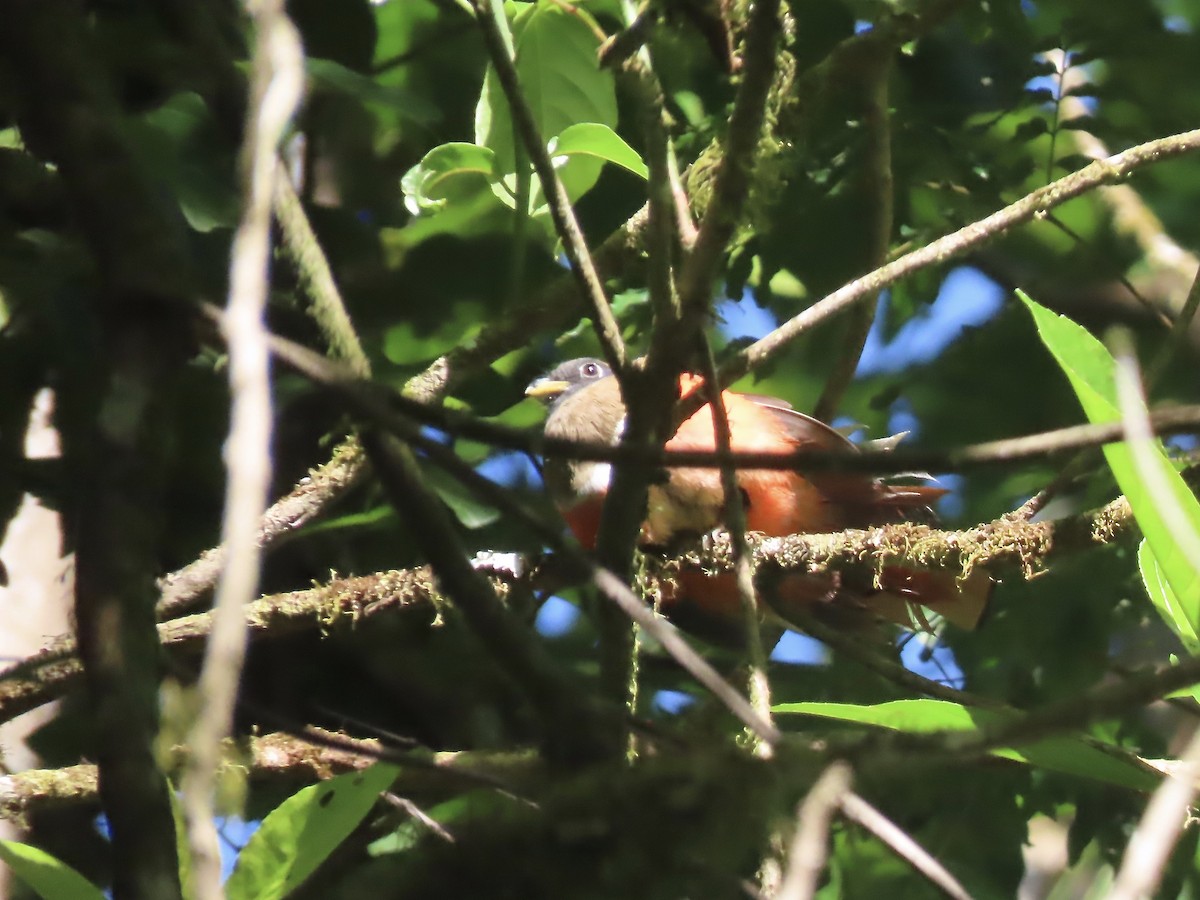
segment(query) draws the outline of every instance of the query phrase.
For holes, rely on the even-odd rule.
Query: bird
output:
[[[892,484],[868,474],[844,471],[742,468],[736,473],[748,531],[773,536],[835,532],[933,516],[929,505],[947,491],[933,485]],[[798,606],[837,625],[888,620],[910,627],[926,622],[920,607],[931,609],[962,628],[976,627],[991,591],[991,578],[977,568],[963,581],[950,572],[891,565],[859,583],[836,574],[790,574],[773,585],[779,606]],[[549,406],[543,433],[549,438],[616,446],[623,435],[626,412],[618,380],[604,361],[592,357],[565,361],[529,384],[525,393]],[[721,396],[729,423],[730,449],[735,452],[790,452],[805,449],[853,455],[861,451],[845,434],[777,398],[725,390]],[[650,484],[640,542],[644,547],[667,547],[682,537],[708,534],[723,524],[726,499],[717,467],[670,467]],[[546,489],[574,536],[586,548],[595,549],[605,496],[612,476],[612,463],[547,455],[542,468]],[[683,569],[676,586],[660,603],[669,616],[675,607],[701,619],[706,629],[743,614],[732,576]],[[718,446],[711,408],[707,404],[684,420],[664,447],[670,451],[714,451]],[[678,381],[681,398],[701,388],[704,379],[685,372]],[[890,449],[904,436],[898,435],[874,443]]]

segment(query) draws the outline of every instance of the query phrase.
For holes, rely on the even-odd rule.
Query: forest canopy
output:
[[[1200,505],[1195,498],[1200,284],[1200,3],[1195,0],[314,0],[183,3],[161,0],[12,0],[0,26],[0,511],[5,604],[33,578],[65,598],[71,631],[47,629],[0,673],[0,721],[42,713],[28,742],[38,766],[0,778],[0,810],[22,839],[0,843],[14,896],[215,897],[900,897],[1195,896],[1197,831],[1186,826],[1196,783],[1200,626]],[[46,540],[71,561],[65,577],[13,547],[32,498],[59,518]],[[49,456],[26,449],[38,407],[62,448]],[[246,847],[222,847],[220,829],[250,822]]]

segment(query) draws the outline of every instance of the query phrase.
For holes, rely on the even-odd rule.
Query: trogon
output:
[[[930,485],[891,484],[866,474],[830,471],[799,472],[791,469],[740,469],[737,474],[749,530],[771,536],[805,533],[829,533],[930,516],[929,504],[946,492]],[[924,621],[919,607],[929,608],[961,627],[974,628],[985,608],[992,580],[979,569],[962,581],[954,573],[886,565],[876,577],[854,581],[836,574],[791,574],[771,585],[778,606],[797,604],[832,623],[860,624],[866,619],[889,619],[907,627]],[[545,432],[548,437],[616,446],[625,426],[625,409],[617,379],[602,360],[584,358],[566,361],[530,384],[525,393],[549,403]],[[731,449],[736,452],[790,452],[805,448],[831,452],[858,453],[860,448],[834,428],[793,409],[785,400],[724,390],[722,397],[729,423]],[[664,546],[680,536],[705,534],[722,524],[725,503],[719,468],[670,467],[650,485],[641,543]],[[544,468],[545,485],[572,532],[584,546],[593,549],[612,472],[610,463],[547,457]],[[663,601],[664,611],[673,616],[681,606],[687,618],[700,613],[707,631],[721,619],[740,622],[740,604],[732,578],[685,569]],[[665,447],[677,451],[715,451],[716,439],[711,409],[707,404],[684,421]],[[702,378],[685,374],[680,379],[681,397],[701,388]],[[895,438],[876,443],[891,447]]]

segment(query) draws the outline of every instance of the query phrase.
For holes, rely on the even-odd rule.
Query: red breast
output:
[[[800,473],[790,470],[744,469],[737,472],[749,530],[775,536],[799,533],[825,533],[898,521],[927,506],[945,491],[931,486],[893,486],[862,474],[825,472]],[[912,601],[928,606],[967,628],[976,624],[991,586],[982,574],[960,586],[952,574],[888,567],[881,576],[883,590],[870,584],[851,589],[824,576],[791,576],[779,589],[781,600],[804,603],[867,601],[876,613],[910,625]],[[617,380],[603,362],[591,358],[565,362],[529,386],[526,393],[551,401],[545,428],[548,437],[616,445],[624,427],[625,410]],[[724,391],[721,398],[729,420],[731,449],[740,452],[790,452],[802,448],[857,454],[858,448],[838,431],[774,398]],[[647,516],[642,532],[644,544],[662,545],[683,534],[704,534],[723,523],[724,495],[718,468],[669,468],[665,478],[649,487]],[[545,478],[549,493],[583,546],[594,547],[611,471],[610,464],[552,458],[546,459]],[[715,614],[739,613],[731,578],[715,580],[698,572],[684,572],[679,582],[687,601]],[[711,451],[717,447],[710,406],[705,406],[686,420],[666,445],[668,450]],[[680,383],[682,397],[700,388],[701,378],[684,374]]]

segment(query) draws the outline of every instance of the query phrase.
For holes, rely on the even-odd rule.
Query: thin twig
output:
[[[581,292],[589,304],[596,332],[608,361],[615,371],[625,371],[627,357],[619,326],[613,314],[600,278],[564,187],[555,170],[543,138],[521,88],[502,0],[474,0],[477,19],[491,60],[509,105],[510,111],[539,180],[554,225]]]
[[[756,0],[751,9],[745,35],[744,66],[713,184],[712,195],[701,220],[695,243],[685,262],[679,278],[681,305],[685,316],[697,319],[710,309],[713,286],[724,260],[725,251],[739,223],[750,188],[751,176],[761,139],[768,95],[776,73],[778,44],[782,30],[778,0]],[[691,338],[685,321],[683,338]]]
[[[447,829],[421,809],[418,805],[408,798],[400,796],[390,791],[382,793],[383,799],[408,815],[445,842],[455,844],[455,838]]]
[[[646,235],[648,296],[654,313],[656,330],[671,328],[680,320],[680,310],[675,271],[681,257],[682,244],[676,198],[672,187],[679,177],[674,165],[674,156],[665,122],[662,87],[653,70],[649,48],[643,45],[621,68],[638,102],[646,148],[646,160],[648,169],[649,217]],[[623,0],[623,10],[627,24],[637,20],[631,0]]]
[[[278,547],[288,536],[293,536],[305,525],[317,517],[330,505],[364,478],[368,468],[366,459],[357,438],[350,437],[335,448],[329,461],[308,473],[292,490],[269,507],[259,522],[255,543],[259,548]],[[156,614],[160,620],[170,619],[186,613],[200,601],[215,585],[224,567],[227,553],[225,545],[219,545],[204,552],[188,565],[159,579],[160,597],[156,606]]]
[[[1143,166],[1200,149],[1200,128],[1144,143],[1090,165],[1033,192],[995,213],[933,242],[841,287],[733,357],[721,370],[721,384],[727,385],[777,354],[792,341],[828,318],[875,294],[899,280],[930,266],[943,264],[968,252],[1053,208],[1100,186],[1117,181]]]
[[[625,444],[616,446],[547,438],[539,431],[512,428],[456,410],[415,401],[395,394],[382,385],[359,379],[343,368],[297,343],[273,336],[272,349],[280,359],[314,381],[345,395],[355,394],[375,409],[389,409],[380,422],[392,417],[390,408],[418,423],[433,426],[448,433],[505,449],[572,459],[673,467],[717,466],[728,463],[738,468],[834,470],[859,472],[954,471],[1042,457],[1067,450],[1097,446],[1121,440],[1123,434],[1119,423],[1075,425],[1031,435],[985,442],[947,450],[872,450],[863,448],[851,454],[805,450],[783,453],[770,452],[666,451]],[[1157,434],[1193,430],[1200,425],[1200,405],[1180,405],[1151,412],[1151,422]],[[219,317],[210,307],[204,314]]]
[[[255,598],[262,558],[256,539],[259,519],[266,507],[271,468],[270,452],[271,410],[268,343],[264,317],[269,285],[271,207],[274,181],[282,175],[276,149],[302,96],[305,74],[299,34],[285,14],[282,0],[257,0],[249,5],[256,32],[251,98],[248,108],[243,164],[245,208],[233,242],[229,302],[223,322],[229,350],[232,405],[230,434],[226,450],[228,477],[222,534],[228,557],[217,590],[212,633],[207,645],[198,689],[202,704],[188,739],[193,752],[182,781],[182,800],[191,855],[191,895],[202,900],[222,900],[221,866],[213,796],[222,740],[229,733],[247,640],[242,608]]]
[[[1192,323],[1200,306],[1200,264],[1198,264],[1189,290],[1180,312],[1173,323],[1172,331],[1154,359],[1146,376],[1147,387],[1151,392],[1180,350],[1187,341]]]
[[[1163,305],[1168,311],[1183,304],[1178,301],[1182,291],[1200,265],[1200,258],[1177,243],[1167,232],[1162,222],[1138,192],[1128,184],[1115,184],[1099,188],[1098,197],[1111,211],[1113,228],[1120,235],[1129,237],[1136,243],[1151,271],[1160,282],[1163,275],[1167,276],[1165,288],[1160,287],[1154,292],[1162,297]],[[1069,68],[1064,75],[1060,102],[1066,121],[1077,121],[1088,118],[1091,114],[1086,104],[1076,93],[1088,83],[1089,67],[1076,65]],[[1108,146],[1086,129],[1075,128],[1069,131],[1079,153],[1092,159],[1102,159],[1111,155]],[[1060,49],[1043,54],[1052,61],[1064,54]]]
[[[290,181],[286,177],[275,178],[272,202],[275,215],[280,224],[282,244],[296,267],[309,300],[308,311],[329,344],[331,356],[344,362],[351,370],[364,377],[370,376],[371,366],[352,323],[326,257]]]
[[[924,677],[873,651],[855,636],[841,632],[811,615],[797,615],[795,610],[789,610],[784,621],[830,647],[835,652],[901,688],[968,707],[999,709],[1009,709],[1008,705],[992,698],[956,689]]]
[[[857,823],[871,833],[923,876],[954,900],[970,900],[971,896],[957,879],[934,857],[913,838],[857,794],[848,791],[841,798],[841,810],[847,818]]]
[[[724,516],[732,544],[735,581],[742,611],[749,668],[748,685],[751,704],[767,722],[771,721],[771,695],[767,669],[767,654],[762,643],[760,611],[754,581],[754,557],[746,538],[747,527],[745,505],[737,478],[737,470],[729,463],[719,468],[724,496]],[[728,415],[721,392],[716,383],[716,367],[710,343],[702,335],[700,352],[705,378],[703,389],[708,399],[717,451],[731,453],[731,433]],[[770,746],[760,744],[755,748],[760,754],[769,759]]]
[[[1188,823],[1189,811],[1200,780],[1200,729],[1196,729],[1179,763],[1153,794],[1136,829],[1128,842],[1123,860],[1114,884],[1108,895],[1109,900],[1139,900],[1154,896],[1172,850]]]
[[[1128,276],[1122,273],[1116,279],[1143,309],[1148,316],[1160,327],[1169,330],[1172,326],[1172,321],[1167,312],[1157,306],[1132,282]],[[1087,242],[1081,234],[1054,214],[1049,212],[1045,214],[1045,220],[1068,236],[1078,245],[1085,246]]]
[[[364,444],[388,496],[398,513],[410,524],[414,539],[432,566],[441,587],[461,613],[465,624],[513,681],[525,692],[540,718],[543,747],[548,759],[558,764],[610,756],[610,726],[618,717],[612,711],[595,703],[525,627],[499,602],[492,584],[471,565],[450,514],[424,478],[410,449],[391,437],[368,431],[363,434]],[[442,445],[413,433],[408,438],[430,454]],[[455,474],[462,480],[464,470]],[[458,456],[447,455],[458,463]]]
[[[561,530],[542,521],[507,491],[477,473],[444,446],[417,433],[410,433],[409,440],[483,500],[523,522],[571,566],[579,577],[593,583],[605,598],[614,604],[661,646],[685,670],[717,697],[738,718],[763,741],[772,746],[780,742],[782,734],[765,718],[697,652],[691,647],[675,627],[639,598],[620,577],[599,565],[575,543],[563,537]]]
[[[787,871],[776,895],[776,900],[809,900],[814,897],[827,861],[830,826],[834,815],[851,788],[852,774],[850,766],[842,761],[835,761],[822,773],[798,808],[796,818],[796,830],[789,852]]]
[[[927,748],[947,751],[951,756],[972,758],[995,749],[1029,744],[1049,736],[1071,732],[1092,723],[1121,716],[1172,693],[1200,682],[1200,658],[1189,658],[1133,672],[1123,681],[1105,684],[1045,706],[1019,717],[967,736],[953,733],[910,738],[914,742]]]
[[[1115,367],[1114,376],[1117,400],[1126,444],[1135,469],[1145,488],[1155,514],[1160,517],[1172,539],[1194,567],[1200,567],[1200,534],[1177,498],[1160,464],[1161,449],[1157,446],[1143,396],[1139,368],[1131,336],[1123,329],[1113,329],[1110,335]]]
[[[782,733],[687,643],[676,627],[641,600],[620,580],[604,569],[595,566],[593,573],[594,582],[609,600],[615,603],[652,638],[686,671],[723,703],[730,712],[735,716],[762,741],[773,747],[782,741]]]

